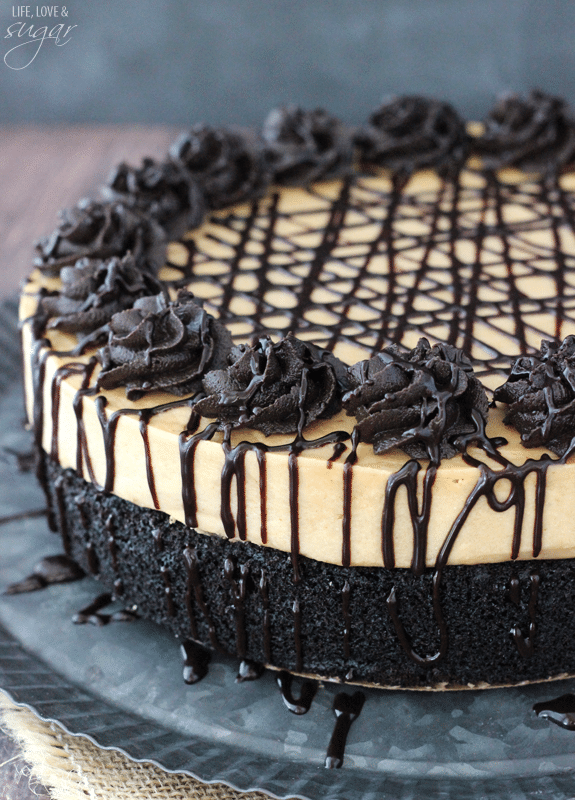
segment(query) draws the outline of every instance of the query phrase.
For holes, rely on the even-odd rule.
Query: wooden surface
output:
[[[1,129],[0,144],[0,280],[0,299],[16,295],[21,282],[29,272],[34,254],[32,241],[56,228],[58,209],[74,204],[79,198],[94,193],[107,176],[113,166],[123,160],[137,164],[143,155],[162,157],[178,132],[171,128],[129,127],[9,128]],[[21,758],[17,745],[0,728],[0,800],[48,800],[49,794],[45,788],[29,781],[29,770]]]
[[[94,193],[105,180],[114,165],[124,160],[136,164],[145,155],[159,157],[164,156],[170,143],[177,136],[177,130],[160,127],[129,127],[9,128],[0,129],[0,280],[0,298],[16,293],[20,282],[30,270],[33,254],[33,240],[52,231],[58,225],[57,211],[63,207],[73,205],[82,197]]]

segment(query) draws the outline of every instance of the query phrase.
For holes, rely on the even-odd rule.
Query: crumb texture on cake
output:
[[[96,576],[127,605],[137,604],[139,613],[164,625],[180,638],[192,638],[212,649],[271,665],[338,681],[416,688],[517,684],[575,672],[575,621],[558,611],[575,603],[575,562],[568,560],[446,567],[441,580],[441,629],[433,605],[433,570],[418,578],[410,569],[347,568],[301,557],[299,582],[295,584],[289,554],[251,544],[202,535],[156,511],[138,508],[112,495],[102,495],[93,486],[47,459],[53,520],[69,552],[87,572]],[[403,647],[386,605],[393,590],[399,619],[410,645]]]

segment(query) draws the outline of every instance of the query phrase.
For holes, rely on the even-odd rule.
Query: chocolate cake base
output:
[[[334,680],[406,688],[498,685],[543,680],[575,672],[575,582],[575,560],[555,560],[446,567],[439,578],[431,568],[418,577],[406,569],[343,567],[299,557],[300,580],[296,582],[290,554],[269,548],[198,533],[158,511],[141,508],[97,488],[43,456],[47,493],[54,528],[60,533],[66,552],[127,604],[136,605],[140,614],[165,626],[178,638],[195,640],[215,650],[280,668]]]

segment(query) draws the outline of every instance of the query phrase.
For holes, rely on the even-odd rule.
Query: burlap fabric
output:
[[[21,745],[24,757],[31,766],[33,776],[49,790],[54,800],[234,800],[270,800],[268,795],[258,792],[240,793],[222,784],[206,785],[186,775],[168,774],[151,764],[133,762],[119,752],[99,749],[85,738],[68,735],[57,725],[40,720],[29,710],[15,706],[0,692],[0,713],[3,725]]]

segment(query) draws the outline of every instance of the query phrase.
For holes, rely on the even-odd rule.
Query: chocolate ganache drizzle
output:
[[[73,265],[81,258],[106,259],[115,256],[123,256],[130,252],[140,267],[155,273],[164,264],[166,240],[164,231],[151,217],[142,215],[121,202],[100,202],[84,198],[73,208],[60,212],[61,224],[52,234],[39,240],[36,244],[38,255],[34,263],[48,276],[58,276],[62,267]]]
[[[526,97],[508,95],[501,98],[484,122],[485,129],[483,134],[473,141],[473,150],[481,156],[485,169],[496,169],[506,166],[513,166],[544,173],[557,170],[572,162],[575,156],[575,120],[566,104],[562,99],[534,90]]]
[[[441,174],[454,175],[462,167],[468,152],[469,143],[464,122],[451,105],[419,96],[396,97],[384,103],[369,118],[368,124],[358,131],[355,138],[363,162],[387,168],[398,175],[408,176],[417,169],[434,168]]]
[[[210,367],[217,368],[225,363],[232,341],[227,329],[195,303],[192,293],[181,289],[175,301],[168,302],[163,293],[137,300],[132,308],[114,315],[109,322],[110,333],[108,343],[98,352],[103,367],[98,377],[98,386],[103,389],[125,386],[127,397],[136,399],[144,393],[159,390],[178,395],[190,394],[200,390],[202,377]]]
[[[291,184],[300,185],[328,178],[341,173],[350,167],[353,153],[351,133],[337,118],[331,116],[321,108],[306,112],[297,106],[288,106],[272,110],[264,122],[262,133],[265,144],[265,154],[272,168],[274,182],[287,185]]]
[[[521,441],[525,447],[546,447],[562,457],[573,450],[575,434],[575,336],[568,336],[560,345],[546,340],[542,341],[539,353],[531,356],[522,356],[514,361],[507,381],[494,391],[494,399],[508,404],[508,410],[504,421],[514,426],[521,433]]]
[[[234,323],[235,280],[248,273],[257,282],[247,295],[257,306],[252,318],[255,340],[232,350],[230,333],[183,291],[174,301],[149,286],[151,296],[136,298],[133,307],[112,315],[108,344],[99,353],[102,369],[93,386],[94,365],[71,361],[53,375],[52,396],[52,456],[58,458],[57,434],[60,381],[70,373],[83,376],[74,405],[78,422],[77,470],[95,482],[83,425],[83,398],[114,386],[125,386],[129,398],[161,389],[183,397],[181,404],[193,407],[188,425],[180,434],[182,495],[187,526],[196,527],[195,449],[222,429],[221,517],[227,537],[246,539],[244,454],[256,452],[261,486],[261,543],[266,543],[266,452],[282,450],[288,453],[292,561],[295,585],[299,580],[298,457],[305,448],[336,445],[329,465],[342,456],[350,436],[337,430],[317,440],[304,439],[304,427],[341,409],[341,396],[348,414],[357,414],[357,423],[342,474],[342,565],[351,566],[350,533],[354,466],[359,442],[373,442],[376,454],[401,446],[412,458],[388,479],[381,511],[381,562],[389,570],[395,568],[394,529],[397,490],[404,489],[413,530],[413,572],[417,577],[426,571],[427,532],[432,490],[440,460],[460,454],[464,462],[476,469],[477,482],[451,524],[433,566],[431,609],[437,624],[438,648],[429,655],[416,653],[401,613],[401,599],[395,585],[386,598],[386,607],[404,653],[419,666],[432,667],[444,657],[449,645],[440,585],[453,546],[472,511],[482,498],[494,512],[515,511],[511,559],[519,557],[526,507],[526,478],[536,476],[532,556],[538,558],[542,547],[544,498],[548,466],[565,462],[571,450],[571,404],[575,395],[571,373],[575,340],[571,336],[559,347],[544,342],[539,355],[526,355],[533,349],[532,330],[538,322],[525,323],[534,300],[519,287],[526,274],[553,282],[554,292],[537,300],[537,313],[552,315],[557,339],[572,316],[567,278],[574,270],[563,254],[562,232],[575,230],[574,198],[553,177],[527,188],[506,184],[489,169],[467,186],[459,176],[469,146],[464,124],[449,105],[412,97],[389,102],[370,117],[370,124],[355,136],[363,161],[387,167],[402,178],[419,168],[436,168],[441,178],[438,190],[409,195],[403,180],[393,180],[390,188],[375,188],[360,177],[344,179],[335,198],[324,197],[314,186],[307,190],[312,212],[323,211],[318,227],[305,229],[319,241],[311,255],[273,247],[281,222],[292,222],[277,194],[258,200],[271,178],[261,145],[233,132],[196,126],[172,147],[169,163],[198,182],[212,210],[241,200],[251,200],[247,214],[233,209],[217,220],[226,234],[235,234],[233,255],[221,257],[212,275],[208,242],[219,235],[214,224],[201,252],[202,240],[184,242],[188,262],[181,268],[190,285],[211,281],[217,289],[213,306],[226,322]],[[151,267],[144,214],[137,198],[130,203],[83,204],[65,215],[61,228],[39,245],[41,266],[49,275],[87,255],[105,258],[132,250],[136,266]],[[524,435],[532,445],[544,444],[560,456],[526,460],[521,466],[509,461],[486,435],[487,397],[477,375],[500,375],[505,354],[494,348],[482,360],[464,355],[482,345],[478,322],[510,335],[521,355],[495,398],[510,403],[510,420],[515,402],[535,413]],[[157,405],[140,412],[124,409],[106,417],[106,397],[97,397],[98,411],[106,450],[106,480],[101,489],[112,491],[114,486],[114,426],[122,413],[138,413],[145,448],[149,488],[157,508],[146,427],[151,417],[173,407],[173,404]],[[282,255],[280,270],[285,278],[286,322],[274,329],[282,336],[276,343],[265,333],[267,316],[277,317],[278,308],[268,304],[272,256]],[[532,573],[528,636],[515,626],[509,644],[528,659],[536,646],[537,572]],[[41,443],[47,340],[37,340],[34,367],[36,442]],[[361,217],[361,224],[376,231],[362,251],[348,258],[340,252],[350,244],[343,234],[349,209]],[[292,443],[270,447],[260,442],[231,442],[231,429],[251,427],[265,433],[297,433]],[[529,253],[519,271],[508,244],[511,237],[544,230],[554,243],[539,249],[526,237]],[[205,618],[212,620],[198,574],[195,553],[185,549],[189,601],[193,594]],[[224,573],[233,590],[238,652],[244,650],[242,573]],[[349,627],[353,572],[342,588],[342,635],[346,661],[353,657],[353,631]],[[360,345],[374,355],[347,370],[323,345]],[[305,667],[302,615],[308,613],[296,598],[292,605],[297,669]],[[409,353],[398,347],[406,335],[442,329],[446,343],[432,346],[424,339]],[[264,571],[260,585],[267,656],[271,653],[269,620],[272,613]],[[386,265],[385,288],[369,289],[381,277],[380,269],[370,270],[376,257],[383,255]],[[504,208],[518,204],[530,212],[527,220],[508,220]],[[137,172],[120,168],[116,189],[122,194]],[[415,216],[423,223],[421,233],[406,233],[401,226]],[[464,241],[475,255],[463,264],[457,246]],[[509,481],[511,490],[504,501],[496,490],[500,481]],[[481,290],[487,285],[500,291],[500,298],[487,300]],[[231,508],[231,483],[236,480],[238,491],[235,518]],[[332,323],[318,322],[308,313],[323,310]],[[66,528],[64,503],[55,508],[61,528]],[[161,201],[145,214],[162,218]],[[505,276],[496,287],[489,264]],[[198,430],[200,414],[217,420]],[[423,491],[418,488],[418,474],[426,459]],[[150,183],[143,173],[131,182],[144,184],[144,195]],[[215,626],[210,622],[210,646],[216,647]],[[249,273],[244,263],[248,256],[257,262]],[[433,255],[441,254],[443,267],[433,266]],[[332,300],[316,299],[326,287]],[[288,331],[306,331],[306,342]],[[60,318],[65,312],[44,299]],[[501,237],[502,248],[493,248],[492,238]],[[307,341],[310,334],[318,335],[314,345]],[[162,573],[168,588],[170,573]],[[556,269],[549,269],[550,252]]]

